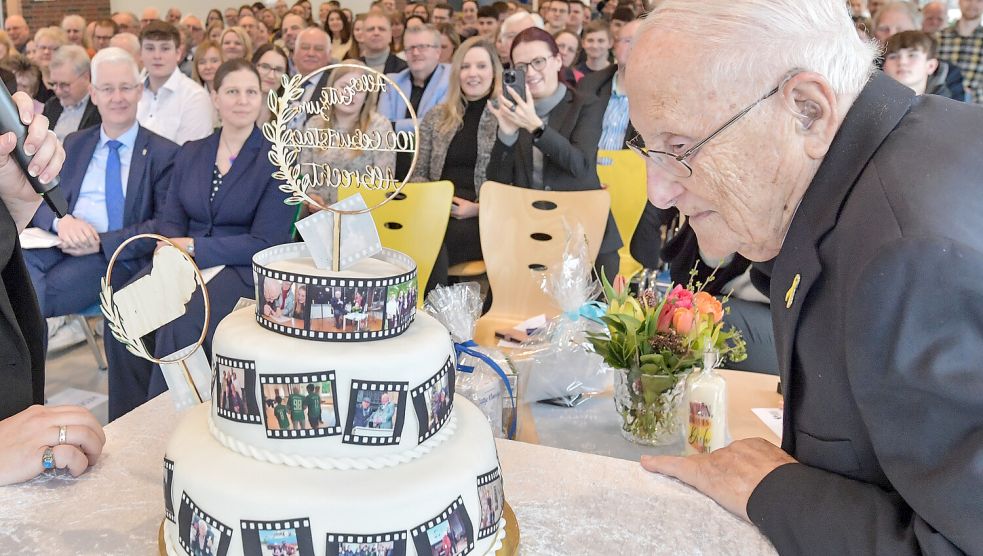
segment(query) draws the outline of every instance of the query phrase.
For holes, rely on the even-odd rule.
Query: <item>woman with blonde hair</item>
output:
[[[378,112],[378,91],[363,92],[354,93],[350,102],[325,106],[320,115],[312,115],[307,126],[349,135],[359,132],[371,136],[379,134],[383,137],[393,131],[391,122]],[[377,167],[386,175],[395,171],[396,154],[392,151],[362,150],[330,146],[326,148],[302,150],[300,157],[302,162],[328,165],[333,170],[365,172],[367,167]],[[367,66],[359,60],[347,59],[340,63],[356,67],[339,67],[332,71],[325,86],[343,91],[353,82],[369,74]],[[338,201],[337,188],[328,186],[312,187],[309,194],[322,205],[329,205]],[[397,180],[403,177],[394,175]]]
[[[221,35],[220,46],[224,60],[229,60],[241,58],[248,61],[252,58],[253,48],[251,39],[245,29],[236,26],[225,29]]]
[[[197,46],[193,59],[192,70],[192,78],[206,89],[209,93],[214,90],[212,85],[215,74],[220,66],[225,60],[221,48],[219,44],[208,39],[206,39]]]
[[[42,76],[42,84],[35,99],[43,103],[53,96],[54,92],[51,88],[49,66],[54,53],[62,46],[68,43],[67,36],[61,28],[52,26],[39,29],[36,33],[34,39],[36,52],[32,61],[40,68]]]
[[[420,125],[418,160],[411,182],[452,181],[455,189],[445,242],[434,268],[432,283],[446,283],[448,265],[482,259],[478,223],[478,201],[481,185],[486,179],[486,171],[498,129],[497,120],[487,107],[488,99],[501,94],[503,69],[494,44],[483,37],[474,37],[462,43],[453,56],[446,99],[425,115]]]

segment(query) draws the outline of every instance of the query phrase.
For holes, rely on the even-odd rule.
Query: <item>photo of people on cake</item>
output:
[[[219,530],[210,525],[198,515],[194,514],[191,522],[188,545],[191,550],[191,556],[216,556],[221,534]]]
[[[354,435],[379,437],[391,436],[395,428],[400,397],[399,392],[358,390],[354,396],[355,408],[352,424],[351,431]]]
[[[222,412],[224,417],[230,414],[256,417],[257,422],[260,414],[254,390],[255,380],[255,371],[251,369],[236,368],[217,361],[215,373],[216,382],[215,403]]]
[[[296,299],[295,284],[289,281],[273,279],[261,275],[259,288],[263,295],[261,301],[262,315],[269,320],[283,325],[298,328],[302,328],[302,323],[298,324],[294,319]]]
[[[328,552],[329,556],[397,556],[405,554],[405,541],[390,541],[359,543],[353,542],[341,542],[329,543]]]
[[[315,331],[339,333],[346,332],[377,332],[383,330],[383,315],[386,287],[318,287],[310,286],[313,296],[308,328]]]
[[[425,392],[425,398],[428,415],[428,421],[427,428],[430,428],[440,423],[445,419],[451,408],[452,395],[449,384],[450,376],[449,372],[443,375],[434,385]]]
[[[441,521],[427,530],[427,537],[429,541],[432,556],[455,556],[466,553],[469,549],[470,542],[460,513],[456,510],[445,520]]]
[[[299,556],[299,549],[298,536],[295,529],[291,529],[263,530],[259,531],[259,537],[262,556]]]
[[[485,529],[493,526],[500,520],[503,513],[504,505],[504,500],[503,483],[501,477],[499,477],[489,483],[479,487],[479,501],[481,505],[481,517],[480,528]]]
[[[329,380],[322,382],[305,382],[290,384],[263,384],[263,391],[267,428],[281,430],[308,430],[335,427],[337,423],[333,385]]]
[[[418,290],[417,279],[415,278],[408,282],[388,287],[387,300],[385,309],[387,329],[394,329],[402,327],[408,324],[417,303]]]

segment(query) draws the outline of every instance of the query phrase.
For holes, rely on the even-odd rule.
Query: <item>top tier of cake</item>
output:
[[[317,268],[306,245],[301,242],[276,246],[258,253],[253,260],[256,289],[256,321],[265,328],[284,335],[311,340],[344,342],[378,340],[402,334],[414,320],[417,300],[417,272],[415,262],[404,254],[386,249],[372,257],[364,258],[345,270],[336,272]]]

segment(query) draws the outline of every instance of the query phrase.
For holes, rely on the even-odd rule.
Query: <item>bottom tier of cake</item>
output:
[[[326,470],[291,467],[258,461],[225,448],[208,432],[208,403],[191,410],[182,419],[167,448],[164,465],[165,515],[164,535],[169,555],[318,555],[376,554],[385,556],[483,554],[492,552],[504,537],[504,495],[495,444],[485,417],[474,405],[459,397],[453,406],[459,424],[455,434],[427,455],[399,466],[377,470]]]

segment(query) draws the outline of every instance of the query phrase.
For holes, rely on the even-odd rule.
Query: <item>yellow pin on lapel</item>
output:
[[[786,307],[789,310],[794,302],[794,300],[796,291],[801,279],[801,274],[796,274],[793,279],[791,286],[787,291],[785,295]]]

